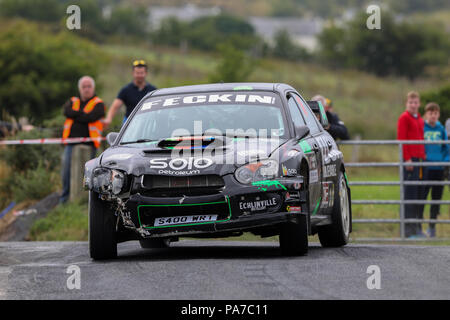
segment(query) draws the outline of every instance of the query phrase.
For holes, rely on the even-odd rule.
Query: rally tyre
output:
[[[331,216],[332,220],[332,224],[324,226],[318,227],[318,234],[320,242],[323,247],[338,247],[346,245],[349,240],[349,236],[351,220],[350,198],[346,181],[343,171],[339,171],[338,179],[338,183],[335,190],[335,198]]]
[[[139,240],[141,247],[142,248],[146,249],[153,248],[166,248],[170,247],[170,239],[166,238],[164,239],[145,239]]]
[[[296,222],[288,222],[284,223],[281,227],[279,238],[280,248],[283,255],[290,256],[299,256],[306,255],[308,251],[308,218],[305,214],[298,217]]]
[[[98,194],[90,190],[89,197],[89,245],[90,255],[92,259],[97,260],[113,259],[117,257],[117,244],[116,223],[116,219],[114,214],[108,207],[105,202],[100,199]]]

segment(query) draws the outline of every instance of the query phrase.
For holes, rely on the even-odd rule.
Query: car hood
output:
[[[135,144],[131,145],[110,147],[101,155],[100,162],[101,166],[124,171],[135,176],[147,174],[178,176],[205,174],[215,174],[222,175],[233,173],[238,166],[260,159],[276,158],[280,146],[288,140],[283,139],[240,138],[225,138],[206,146],[202,140],[197,146],[192,144],[182,146],[175,144],[157,142]]]

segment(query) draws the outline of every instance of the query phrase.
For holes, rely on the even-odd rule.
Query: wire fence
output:
[[[412,239],[406,238],[405,233],[405,225],[409,223],[423,223],[450,224],[450,220],[424,219],[413,219],[405,218],[405,205],[414,204],[432,204],[449,205],[450,201],[446,200],[423,200],[419,199],[413,200],[405,200],[405,186],[418,185],[427,185],[431,186],[438,185],[443,186],[450,185],[450,181],[428,181],[424,180],[410,181],[405,181],[404,172],[404,167],[429,167],[433,166],[450,167],[450,162],[419,162],[407,163],[403,161],[403,146],[406,145],[450,144],[449,140],[430,141],[422,140],[349,140],[337,142],[340,145],[398,145],[398,162],[351,162],[345,164],[346,168],[390,167],[398,167],[399,171],[399,181],[349,181],[350,186],[400,186],[400,199],[384,200],[352,200],[352,205],[362,205],[366,204],[385,205],[399,205],[399,219],[353,219],[353,223],[387,223],[400,225],[400,238],[363,238],[357,240],[379,241],[403,241],[407,240],[432,241],[448,241],[448,238],[434,238]]]

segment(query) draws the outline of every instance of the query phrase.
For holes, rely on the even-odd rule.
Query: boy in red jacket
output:
[[[416,92],[408,92],[406,102],[406,110],[400,116],[398,120],[397,135],[397,140],[424,140],[424,122],[419,113],[420,101],[420,95]],[[414,162],[420,162],[425,160],[425,150],[424,145],[403,145],[403,159],[405,163],[404,172],[404,181],[417,181],[423,179],[423,167],[409,166],[406,164]],[[422,227],[420,223],[407,223],[405,226],[405,237],[427,237],[422,231]],[[420,199],[421,186],[417,185],[409,185],[404,187],[404,200],[415,200]],[[405,219],[420,219],[419,212],[420,205],[410,205],[405,205]]]

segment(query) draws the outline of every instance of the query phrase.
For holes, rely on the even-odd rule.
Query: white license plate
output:
[[[153,226],[172,225],[182,224],[193,223],[205,222],[216,221],[217,219],[217,215],[194,215],[190,216],[182,216],[168,217],[164,217],[156,218]]]

